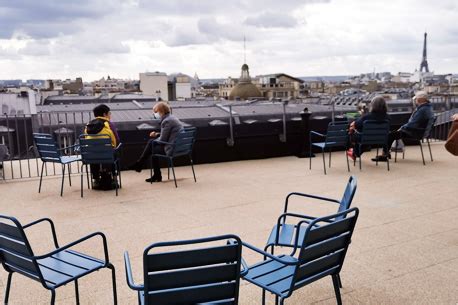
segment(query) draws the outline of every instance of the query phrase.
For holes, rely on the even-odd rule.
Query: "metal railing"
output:
[[[9,152],[9,157],[0,155],[0,163],[3,167],[0,171],[4,179],[17,179],[38,177],[41,163],[33,143],[33,132],[53,134],[60,147],[66,147],[77,143],[78,136],[83,133],[85,124],[93,118],[92,111],[71,111],[57,112],[43,112],[33,115],[0,115],[0,145],[5,145]],[[276,106],[278,111],[275,115],[280,116],[282,127],[278,136],[281,142],[287,142],[287,124],[294,114],[287,111],[287,102],[270,104],[250,104],[242,103],[223,105],[207,105],[203,107],[217,107],[226,111],[228,130],[226,142],[228,146],[236,146],[236,126],[240,124],[240,115],[234,111],[234,107],[245,106],[261,106],[272,105]],[[431,133],[431,139],[445,140],[451,125],[451,116],[458,112],[458,108],[438,113],[436,124]],[[49,176],[60,175],[61,171],[56,169],[53,163],[46,165],[44,175]],[[73,173],[80,173],[80,162],[76,162],[72,169]],[[181,105],[174,108],[197,108],[203,106]],[[78,153],[71,148],[65,152],[71,155]],[[334,108],[330,114],[333,118],[337,112]],[[299,117],[299,107],[296,117]]]

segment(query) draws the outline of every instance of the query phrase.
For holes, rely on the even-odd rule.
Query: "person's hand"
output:
[[[157,132],[154,131],[149,134],[149,135],[151,138],[155,138],[159,136],[160,134]]]
[[[458,113],[456,114],[454,114],[451,118],[453,119],[451,120],[458,121]]]

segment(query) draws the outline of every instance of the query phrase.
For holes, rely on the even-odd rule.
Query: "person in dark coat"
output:
[[[153,108],[153,113],[156,118],[160,119],[161,129],[159,133],[154,131],[149,134],[151,138],[148,142],[139,158],[131,168],[138,172],[141,172],[145,162],[152,154],[162,154],[171,155],[173,152],[173,146],[168,144],[162,144],[161,142],[173,143],[175,141],[177,134],[183,130],[183,124],[179,119],[172,115],[168,104],[164,102],[158,102]],[[162,182],[162,177],[158,158],[153,157],[153,165],[154,175],[144,181],[148,182]]]
[[[405,139],[408,138],[420,139],[422,138],[430,120],[434,118],[434,114],[432,104],[429,102],[427,93],[423,91],[418,91],[415,95],[413,99],[416,105],[416,108],[409,119],[407,123],[403,125],[397,130],[390,133],[388,137],[388,141],[387,145],[388,149],[389,149],[395,140]],[[385,161],[385,163],[390,156],[389,151],[384,151],[384,153],[376,158],[373,158],[372,161]]]
[[[390,118],[387,112],[387,107],[385,99],[381,96],[377,96],[372,99],[370,106],[370,112],[364,115],[355,121],[350,124],[349,130],[350,134],[353,139],[353,147],[348,150],[347,153],[352,160],[356,160],[356,157],[360,157],[364,151],[361,151],[358,142],[358,137],[354,136],[354,131],[363,132],[363,123],[370,120],[380,122],[386,121],[390,122]]]

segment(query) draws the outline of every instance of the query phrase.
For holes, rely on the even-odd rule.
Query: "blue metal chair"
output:
[[[44,288],[51,291],[51,304],[55,304],[56,289],[69,283],[74,281],[75,287],[76,303],[79,304],[78,280],[82,277],[103,268],[109,268],[112,273],[112,280],[114,304],[117,304],[117,298],[115,276],[115,268],[109,261],[108,251],[106,238],[104,234],[100,232],[93,233],[64,246],[59,246],[55,229],[53,222],[47,218],[40,219],[26,225],[22,226],[16,218],[0,215],[0,260],[4,268],[8,273],[4,303],[8,304],[9,295],[12,277],[14,273],[23,275],[33,280],[40,282]],[[50,226],[55,249],[47,254],[38,256],[35,255],[25,233],[25,229],[46,221]],[[104,259],[99,259],[71,249],[77,245],[95,237],[100,237],[102,242],[104,253]],[[34,296],[29,296],[31,301]]]
[[[321,201],[331,202],[337,204],[338,204],[337,214],[350,208],[357,188],[357,180],[355,176],[350,176],[343,195],[340,201],[339,200],[313,195],[295,192],[288,194],[285,201],[283,214],[280,215],[277,220],[277,224],[273,227],[264,249],[266,252],[270,247],[272,255],[274,252],[274,248],[278,246],[283,247],[294,247],[296,237],[301,241],[305,232],[298,230],[298,227],[296,223],[287,223],[288,219],[300,220],[306,222],[310,222],[318,217],[309,216],[292,212],[288,210],[289,202],[290,197],[294,196],[313,199]]]
[[[177,187],[177,183],[174,168],[174,164],[173,160],[178,157],[187,156],[189,157],[193,174],[194,180],[196,183],[196,178],[194,169],[193,165],[193,161],[192,154],[196,136],[197,129],[194,127],[186,127],[179,133],[178,133],[174,143],[167,142],[156,140],[152,142],[152,145],[156,145],[160,144],[165,145],[173,145],[173,150],[171,155],[163,154],[152,154],[152,158],[156,157],[167,160],[168,170],[168,179],[170,179],[170,167],[172,170],[175,186]],[[151,165],[150,172],[151,178],[153,175],[153,169]]]
[[[82,163],[81,172],[81,197],[83,197],[83,168],[86,168],[88,187],[89,187],[88,165],[93,164],[98,164],[111,165],[114,167],[113,174],[115,181],[116,196],[118,196],[118,188],[122,188],[121,180],[120,149],[123,143],[121,143],[115,148],[112,147],[110,136],[105,134],[90,135],[86,134],[82,134],[79,138],[79,143]],[[92,178],[91,180],[91,186],[92,184]]]
[[[435,116],[429,120],[426,128],[423,135],[421,139],[415,138],[409,138],[409,139],[417,141],[420,147],[422,157],[423,165],[426,165],[422,145],[423,141],[426,141],[427,143],[430,155],[431,162],[433,162],[433,158],[429,140],[430,138],[432,128],[435,126],[435,121],[436,123],[437,117]],[[395,162],[397,162],[397,150],[395,150]],[[403,160],[405,157],[405,146],[403,152],[402,156]],[[398,147],[398,140],[396,140],[396,147]]]
[[[331,156],[333,148],[344,148],[344,152],[346,157],[347,163],[347,168],[349,172],[350,170],[349,161],[347,156],[346,151],[348,147],[348,122],[346,121],[341,122],[329,122],[327,130],[326,135],[319,133],[315,131],[310,131],[309,139],[310,147],[309,169],[311,169],[312,163],[312,148],[317,147],[321,149],[323,158],[323,163],[324,173],[326,174],[325,151],[329,148],[329,167],[331,167]],[[314,135],[319,137],[324,138],[324,142],[312,142],[312,138]]]
[[[285,300],[292,295],[294,291],[309,284],[327,276],[331,276],[333,282],[337,304],[342,304],[340,292],[339,276],[359,213],[357,207],[332,215],[315,219],[309,223],[302,221],[297,224],[304,232],[302,240],[296,237],[294,247],[290,255],[274,255],[257,248],[243,241],[243,246],[262,255],[264,259],[258,263],[248,267],[246,274],[242,275],[243,279],[256,285],[263,289],[262,304],[265,304],[265,291],[275,294],[276,304],[283,305]]]
[[[53,137],[49,134],[39,133],[34,133],[33,138],[40,158],[42,162],[42,165],[40,175],[39,189],[38,191],[40,194],[41,190],[42,180],[44,168],[46,163],[54,163],[61,164],[62,168],[62,175],[61,190],[60,195],[63,196],[63,190],[65,174],[65,167],[68,166],[68,172],[69,184],[71,187],[71,163],[81,160],[80,156],[67,156],[62,153],[71,148],[77,147],[75,145],[63,148],[59,148],[56,142]]]
[[[207,305],[213,304],[238,305],[239,285],[241,273],[241,241],[239,237],[234,235],[219,236],[192,240],[155,243],[147,247],[143,253],[143,270],[144,284],[138,285],[134,283],[128,252],[124,254],[127,282],[129,287],[138,292],[138,298],[139,304],[164,305],[194,304]],[[180,249],[184,246],[190,247],[196,244],[206,244],[205,248]],[[163,247],[167,247],[167,251],[150,253]],[[181,246],[179,251],[170,251],[171,247]],[[216,246],[214,243],[222,241],[226,242]],[[213,243],[213,245],[209,247],[208,243]]]
[[[362,168],[361,159],[361,155],[363,151],[364,147],[376,147],[377,150],[376,157],[377,158],[379,154],[379,148],[382,147],[388,151],[390,147],[387,147],[388,143],[388,135],[390,131],[390,125],[389,121],[385,120],[381,121],[368,120],[363,123],[363,127],[362,132],[355,131],[355,136],[357,140],[356,146],[357,144],[361,153],[357,158],[359,158],[359,165],[360,171]],[[387,170],[390,170],[389,158],[387,158]],[[378,167],[378,160],[376,164]],[[354,165],[356,161],[355,159]]]

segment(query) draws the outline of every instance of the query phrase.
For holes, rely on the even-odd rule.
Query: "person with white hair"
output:
[[[423,136],[428,124],[429,120],[433,118],[434,114],[432,104],[429,102],[427,93],[424,91],[418,91],[413,98],[414,103],[415,101],[416,108],[409,119],[407,123],[401,126],[398,130],[394,131],[389,134],[388,139],[387,147],[390,148],[395,140],[398,140],[408,138],[421,139]],[[386,161],[390,156],[389,151],[384,151],[383,155],[381,155],[376,158],[372,158],[372,161]]]

